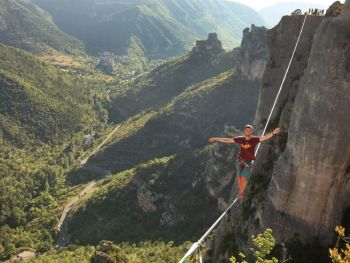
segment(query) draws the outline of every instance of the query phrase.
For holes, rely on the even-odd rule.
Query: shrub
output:
[[[252,248],[253,253],[256,259],[255,263],[278,263],[278,261],[274,256],[270,259],[268,259],[269,254],[271,253],[274,248],[276,243],[275,239],[272,234],[272,230],[270,229],[266,229],[264,233],[260,234],[255,237],[253,234],[252,239],[255,249]],[[238,254],[242,259],[241,263],[247,263],[246,259],[245,261],[246,256],[242,253]],[[230,258],[231,263],[234,263],[238,262],[236,258],[234,256]]]

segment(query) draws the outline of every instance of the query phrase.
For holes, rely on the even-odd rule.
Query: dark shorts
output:
[[[248,180],[251,174],[252,170],[252,161],[244,160],[244,164],[246,165],[242,165],[239,159],[236,162],[237,175],[239,176],[243,176],[246,180]]]

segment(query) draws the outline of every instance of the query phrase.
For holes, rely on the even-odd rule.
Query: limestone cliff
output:
[[[271,182],[268,188],[266,200],[262,211],[261,226],[274,228],[280,239],[285,239],[297,232],[303,240],[309,241],[315,237],[319,238],[323,244],[328,244],[332,241],[335,226],[341,222],[345,210],[350,204],[349,196],[350,192],[350,175],[348,169],[350,162],[350,117],[349,113],[350,91],[350,44],[349,9],[350,1],[347,1],[348,5],[344,7],[341,15],[335,18],[325,19],[321,24],[316,32],[307,67],[301,80],[299,90],[295,100],[288,129],[288,139],[285,151],[278,159],[273,170]]]
[[[280,137],[264,145],[258,157],[247,195],[242,205],[235,207],[222,223],[216,233],[212,262],[226,262],[229,255],[233,254],[238,248],[248,252],[250,235],[261,232],[266,228],[272,228],[278,241],[288,242],[296,236],[303,244],[316,243],[327,245],[333,240],[335,226],[341,223],[345,211],[350,205],[350,175],[349,171],[350,157],[350,117],[349,113],[350,91],[350,1],[347,0],[340,15],[336,17],[324,17],[308,16],[303,35],[270,126],[281,126],[284,132]],[[269,62],[263,78],[262,87],[254,123],[260,131],[265,123],[274,97],[281,81],[304,17],[300,16],[283,17],[279,25],[268,32]],[[313,262],[327,262],[327,256],[318,259]],[[294,262],[303,262],[303,260],[294,258]]]

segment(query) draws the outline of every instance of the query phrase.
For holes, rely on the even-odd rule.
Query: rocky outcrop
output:
[[[139,187],[137,193],[137,197],[138,203],[142,210],[146,213],[153,212],[157,210],[157,207],[155,203],[157,201],[163,197],[163,195],[161,194],[154,193],[145,187]]]
[[[196,45],[192,50],[192,54],[198,55],[205,54],[208,52],[216,51],[217,52],[223,51],[222,44],[220,40],[218,38],[216,33],[210,33],[207,40],[198,40],[196,41]]]
[[[240,56],[239,69],[244,76],[251,80],[257,80],[261,81],[264,72],[267,64],[268,58],[268,54],[266,42],[266,35],[267,29],[263,27],[257,27],[253,24],[250,29],[246,28],[243,32],[243,37],[240,50]]]
[[[102,240],[91,258],[90,257],[90,262],[95,263],[99,263],[118,262],[129,262],[129,259],[119,246],[114,245],[111,241]]]
[[[309,243],[318,240],[321,244],[328,245],[334,237],[334,227],[341,222],[345,211],[350,205],[350,125],[350,116],[348,112],[350,97],[350,26],[350,1],[347,0],[340,15],[336,17],[323,17],[312,16],[308,17],[300,44],[272,119],[271,127],[279,125],[284,131],[281,137],[263,146],[258,157],[247,195],[242,205],[234,208],[217,230],[215,240],[212,245],[214,249],[212,262],[226,262],[227,256],[234,253],[234,248],[248,252],[250,234],[260,233],[266,228],[272,228],[277,241],[289,242],[296,234],[303,243]],[[264,76],[258,107],[254,123],[259,130],[264,126],[271,106],[291,54],[304,17],[303,16],[284,17],[278,26],[268,32],[268,40],[270,58]],[[231,245],[227,245],[228,237],[231,241]]]
[[[165,226],[164,225],[168,226],[172,226],[182,221],[184,221],[184,217],[181,213],[177,211],[174,205],[170,203],[166,207],[166,211],[163,212],[161,216],[160,223],[161,226]]]
[[[108,74],[113,74],[116,70],[118,66],[118,62],[113,54],[107,53],[106,54],[98,58],[98,61],[96,67]]]
[[[226,209],[226,204],[225,200],[229,199],[229,194],[233,187],[233,181],[236,176],[236,172],[235,168],[234,159],[239,149],[231,145],[221,144],[216,144],[213,148],[211,152],[211,158],[207,163],[205,171],[203,175],[206,186],[210,195],[216,199],[217,199],[219,209],[222,210]],[[222,137],[226,137],[235,136],[240,133],[233,127],[226,126]]]

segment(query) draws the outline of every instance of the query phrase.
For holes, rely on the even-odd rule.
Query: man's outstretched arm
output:
[[[231,143],[235,143],[234,138],[210,138],[208,141],[212,143],[214,142],[218,142],[230,144]]]
[[[280,128],[276,128],[272,133],[269,133],[261,137],[260,138],[260,142],[266,141],[270,139],[275,135],[278,135],[281,131],[281,129]]]

